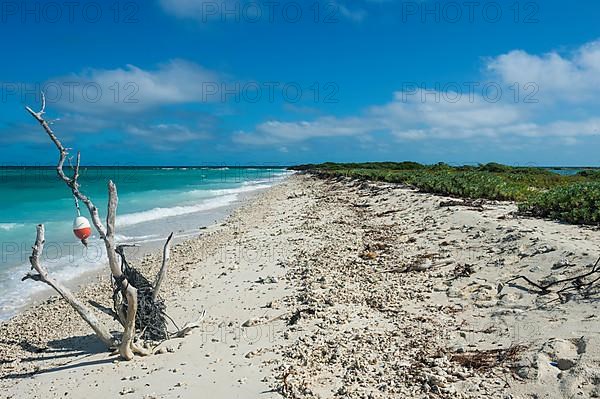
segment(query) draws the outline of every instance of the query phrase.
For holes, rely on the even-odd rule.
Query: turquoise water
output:
[[[565,169],[559,169],[549,168],[546,170],[548,170],[554,173],[565,176],[571,176],[576,175],[576,174],[584,169],[575,168]]]
[[[106,215],[107,181],[111,178],[118,186],[119,203],[117,219],[117,241],[124,243],[162,242],[170,230],[181,236],[198,234],[198,228],[213,222],[242,195],[267,188],[284,178],[289,173],[282,169],[243,168],[82,168],[80,180],[82,191],[91,198],[99,209],[103,219]],[[35,237],[35,226],[40,223],[45,224],[47,241],[43,261],[54,276],[65,279],[74,277],[104,265],[106,261],[102,243],[93,235],[86,250],[72,234],[72,222],[76,214],[73,198],[65,184],[57,178],[53,168],[37,168],[33,169],[3,168],[0,172],[0,237],[2,258],[0,264],[0,320],[11,316],[27,303],[30,296],[44,287],[40,283],[21,282],[20,278],[29,270],[28,260]],[[83,216],[90,218],[84,204],[80,204]]]

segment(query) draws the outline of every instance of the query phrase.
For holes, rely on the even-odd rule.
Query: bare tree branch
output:
[[[137,289],[130,284],[123,274],[117,259],[117,254],[115,250],[114,236],[116,216],[116,211],[118,204],[118,198],[116,186],[112,181],[108,181],[108,191],[109,195],[106,224],[107,224],[106,235],[104,239],[107,251],[107,254],[112,275],[121,287],[122,294],[127,299],[127,312],[119,312],[121,317],[126,316],[125,320],[121,320],[125,330],[123,336],[119,351],[122,357],[127,360],[131,360],[134,355],[133,341],[135,337],[135,321],[138,303],[137,302]]]
[[[129,360],[133,358],[134,354],[145,355],[151,354],[135,342],[136,328],[136,315],[138,308],[138,290],[129,282],[121,269],[117,256],[117,248],[115,248],[115,225],[118,202],[117,188],[112,181],[108,181],[108,192],[109,196],[106,220],[106,228],[100,218],[98,209],[91,200],[79,190],[79,185],[81,155],[78,151],[75,166],[70,163],[73,170],[73,177],[68,177],[64,171],[64,162],[68,159],[69,149],[64,147],[52,130],[49,123],[44,119],[46,100],[42,92],[42,106],[39,112],[33,111],[30,107],[26,107],[27,111],[38,121],[51,140],[59,151],[59,157],[56,169],[59,178],[71,189],[78,212],[79,210],[79,201],[83,202],[86,206],[96,229],[106,248],[109,266],[116,285],[118,289],[114,297],[116,314],[124,328],[124,332],[118,350],[123,359]],[[91,313],[77,301],[70,292],[48,277],[46,272],[41,267],[36,274],[29,273],[26,277],[52,285],[80,314],[92,327],[105,343],[115,346],[115,341],[97,322]],[[165,244],[163,255],[163,263],[155,284],[152,299],[155,300],[161,284],[165,277],[168,263],[170,244],[173,234],[172,232]],[[41,227],[41,243],[36,242],[31,262],[34,269],[40,265],[38,259],[43,245],[43,227]],[[185,333],[196,327],[190,325]]]
[[[45,110],[45,97],[42,92],[42,109],[38,112],[33,111],[30,107],[26,107],[27,111],[39,122],[59,151],[59,159],[56,169],[59,176],[71,190],[74,197],[84,203],[88,209],[94,225],[105,245],[110,268],[115,281],[120,285],[123,296],[127,299],[127,311],[120,311],[119,314],[125,329],[119,351],[122,357],[128,360],[133,359],[133,352],[144,354],[133,342],[135,334],[135,320],[137,308],[137,290],[127,280],[120,269],[115,250],[114,236],[116,213],[118,198],[115,184],[109,180],[108,187],[109,197],[107,215],[107,227],[105,228],[99,216],[98,209],[88,197],[79,191],[79,185],[78,181],[80,164],[80,154],[78,154],[73,178],[69,178],[64,172],[63,167],[68,154],[68,151],[54,133],[48,123],[43,117]]]
[[[43,117],[45,110],[45,97],[42,92],[42,110],[38,112],[33,111],[30,107],[26,107],[26,110],[39,122],[59,151],[59,160],[56,168],[59,178],[67,184],[76,198],[84,203],[88,209],[93,223],[101,238],[104,239],[106,235],[106,231],[99,217],[98,210],[91,200],[85,195],[79,191],[79,184],[77,179],[79,176],[79,171],[80,157],[78,154],[77,161],[76,172],[73,178],[69,178],[64,172],[63,167],[68,154],[68,149],[64,147],[61,142],[54,133],[48,123]]]
[[[78,181],[79,176],[80,162],[80,157],[81,155],[79,150],[77,153],[77,155],[76,164],[74,168],[74,174],[72,180],[74,181]]]
[[[61,295],[88,324],[93,330],[100,340],[109,347],[116,347],[116,341],[108,331],[98,320],[91,310],[88,308],[71,293],[72,292],[56,280],[50,277],[47,270],[42,264],[40,260],[43,251],[45,240],[45,232],[44,225],[37,225],[37,234],[35,243],[33,247],[32,254],[29,259],[33,269],[37,274],[30,272],[21,280],[31,279],[43,282],[51,287]]]
[[[184,325],[182,329],[179,330],[171,337],[176,338],[182,338],[191,333],[193,329],[200,328],[201,320],[205,317],[206,313],[206,310],[203,310],[199,318],[194,322],[189,322]]]
[[[163,256],[162,265],[155,282],[153,290],[152,299],[156,300],[162,283],[166,275],[167,269],[168,261],[170,257],[170,244],[173,237],[174,232],[171,232],[165,243],[163,250]]]

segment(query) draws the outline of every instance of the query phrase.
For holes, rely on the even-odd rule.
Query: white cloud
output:
[[[360,118],[344,118],[340,119],[333,117],[324,117],[311,121],[284,122],[274,120],[265,122],[258,125],[254,132],[250,133],[242,131],[235,133],[233,137],[234,141],[244,144],[259,145],[265,145],[300,142],[312,138],[325,137],[354,136],[367,133],[371,131],[372,127],[367,120]]]
[[[197,130],[184,125],[174,123],[174,124],[161,123],[153,125],[145,126],[130,125],[125,128],[126,133],[135,140],[141,140],[149,145],[153,148],[159,150],[174,150],[178,148],[183,144],[190,143],[195,141],[204,140],[211,138],[211,134],[204,130],[199,129]]]
[[[80,73],[51,79],[45,84],[49,103],[55,102],[64,110],[89,114],[118,113],[134,113],[148,110],[164,105],[212,101],[220,99],[218,95],[209,95],[212,90],[219,90],[223,78],[220,74],[188,61],[176,59],[163,64],[152,70],[140,68],[134,65],[128,65],[124,68],[110,69],[90,69]]]
[[[338,118],[331,116],[323,117],[310,121],[285,122],[273,120],[257,125],[253,132],[236,132],[233,137],[234,141],[241,144],[258,145],[280,145],[299,142],[315,138],[332,137],[352,137],[360,141],[368,138],[371,133],[384,132],[401,141],[409,141],[435,139],[440,140],[482,140],[499,142],[508,137],[519,138],[532,138],[536,137],[553,138],[561,138],[571,142],[578,137],[600,135],[600,118],[591,118],[579,120],[561,120],[545,123],[532,122],[530,114],[517,104],[490,103],[477,96],[472,103],[466,96],[464,100],[452,103],[442,101],[429,103],[419,101],[419,94],[409,100],[403,101],[401,93],[396,93],[394,100],[386,104],[369,108],[359,117]]]
[[[146,139],[149,139],[171,143],[182,143],[210,138],[211,136],[208,132],[200,130],[193,130],[184,125],[178,124],[173,124],[164,123],[148,126],[137,126],[131,125],[126,128],[126,131],[134,136]]]
[[[540,91],[540,101],[544,103],[554,103],[563,101],[574,102],[586,102],[600,95],[600,40],[584,44],[569,56],[564,56],[555,51],[541,55],[533,55],[521,50],[516,50],[491,59],[487,65],[488,70],[496,74],[507,84],[519,83],[523,85],[530,82],[537,84]]]
[[[360,116],[343,118],[327,116],[308,121],[285,122],[273,120],[258,125],[253,132],[237,132],[234,136],[234,141],[245,144],[265,145],[297,142],[320,137],[359,137],[378,132],[387,132],[399,138],[414,139],[428,138],[433,132],[437,138],[456,138],[477,135],[493,135],[492,130],[524,120],[526,114],[517,105],[487,102],[482,97],[475,97],[472,102],[468,96],[463,96],[458,102],[438,101],[422,101],[424,98],[419,90],[415,95],[406,96],[399,92],[394,95],[393,101],[383,105],[369,107]],[[443,132],[452,132],[449,136]]]
[[[419,130],[397,130],[392,133],[400,141],[414,140],[436,139],[453,140],[465,140],[490,139],[495,142],[500,142],[507,138],[542,138],[546,139],[557,138],[571,144],[581,137],[594,136],[600,136],[600,119],[596,118],[576,121],[557,121],[544,124],[530,123],[522,123],[511,125],[476,128],[477,129],[449,129],[437,127],[431,127]]]
[[[514,123],[524,117],[524,111],[516,104],[507,104],[499,102],[492,102],[477,95],[470,97],[467,92],[460,95],[456,93],[435,93],[419,90],[413,95],[401,92],[394,93],[394,100],[382,106],[371,107],[368,114],[372,119],[380,121],[388,128],[393,130],[400,126],[436,126],[448,128],[477,128]],[[451,101],[447,98],[457,99]]]
[[[501,144],[504,139],[545,138],[554,139],[566,144],[574,144],[578,138],[600,135],[600,118],[596,117],[597,99],[600,94],[600,40],[580,46],[569,58],[556,52],[540,55],[532,55],[518,49],[489,60],[486,67],[498,76],[505,85],[504,98],[497,102],[484,98],[482,93],[444,93],[423,90],[396,92],[391,102],[366,108],[358,116],[346,117],[323,116],[312,120],[282,122],[273,120],[260,124],[251,132],[237,132],[233,138],[237,143],[260,145],[279,145],[307,140],[318,137],[353,137],[359,142],[373,133],[386,133],[400,141],[409,141],[433,139],[440,140],[467,140]],[[527,82],[535,82],[540,88],[540,103],[530,104],[524,102],[522,92],[518,102],[514,101],[513,94],[508,87],[517,81],[522,88]],[[580,103],[578,107],[573,107],[574,102]]]

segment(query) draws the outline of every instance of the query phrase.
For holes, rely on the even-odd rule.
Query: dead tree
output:
[[[44,225],[37,225],[37,237],[30,260],[32,267],[37,273],[28,273],[22,280],[31,279],[46,283],[58,292],[78,313],[90,326],[99,338],[110,348],[118,348],[118,352],[124,359],[129,360],[133,358],[135,354],[142,355],[149,355],[149,351],[136,342],[136,317],[138,310],[138,290],[128,279],[119,262],[118,254],[115,245],[115,225],[118,202],[117,187],[112,181],[108,181],[108,203],[106,221],[106,227],[102,222],[97,208],[89,197],[80,191],[79,176],[81,155],[77,153],[76,164],[72,166],[73,174],[70,178],[64,171],[64,165],[69,153],[54,133],[49,124],[44,118],[45,108],[45,98],[42,92],[42,106],[39,112],[33,111],[30,107],[26,107],[27,111],[38,121],[59,152],[59,159],[56,168],[58,176],[70,189],[77,205],[81,201],[87,208],[95,228],[106,249],[109,265],[117,292],[121,295],[121,299],[115,302],[115,313],[124,330],[120,341],[111,335],[95,316],[91,310],[82,303],[65,287],[49,276],[47,271],[40,261],[44,244]],[[158,291],[166,273],[169,254],[169,249],[173,232],[164,245],[163,262],[151,294],[152,301],[157,300]],[[191,322],[173,336],[182,336],[186,334],[192,329],[199,325]],[[126,262],[121,251],[122,262]]]
[[[29,259],[33,270],[38,273],[29,272],[21,281],[29,279],[43,282],[50,286],[62,296],[92,328],[101,341],[109,347],[116,347],[116,341],[108,331],[98,320],[90,309],[89,309],[80,301],[65,287],[61,283],[49,276],[47,269],[42,264],[40,258],[43,252],[43,248],[45,243],[45,232],[44,225],[37,225],[37,234],[35,244],[34,243],[32,254]]]

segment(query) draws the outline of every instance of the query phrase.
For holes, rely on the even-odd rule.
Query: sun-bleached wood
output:
[[[156,300],[162,283],[166,275],[167,269],[168,261],[170,257],[170,244],[173,237],[173,233],[172,231],[165,243],[163,250],[163,255],[162,264],[157,276],[153,289],[152,300]]]
[[[45,95],[42,91],[42,101],[41,110],[37,113],[29,107],[25,108],[40,124],[60,153],[56,168],[57,174],[62,181],[70,188],[79,213],[79,201],[83,202],[87,208],[95,228],[106,249],[110,270],[121,291],[121,295],[126,299],[126,306],[123,302],[116,310],[117,316],[124,330],[120,343],[113,337],[88,308],[84,305],[65,287],[49,276],[47,271],[41,264],[39,257],[43,250],[44,238],[44,228],[42,224],[38,226],[36,241],[30,261],[37,274],[29,273],[22,280],[31,279],[44,282],[56,290],[81,316],[92,328],[98,337],[110,348],[118,347],[119,354],[126,360],[131,360],[135,354],[144,356],[152,353],[135,342],[136,329],[135,323],[138,306],[137,289],[127,281],[121,269],[118,259],[115,244],[115,226],[118,203],[117,187],[112,181],[108,181],[108,200],[106,226],[102,222],[98,209],[94,204],[91,199],[81,192],[79,183],[81,154],[77,153],[75,167],[69,162],[73,170],[73,176],[69,177],[64,171],[64,165],[69,153],[69,148],[64,147],[44,117],[46,105]],[[153,301],[157,297],[160,287],[166,277],[170,251],[170,244],[173,237],[172,232],[164,244],[162,265],[153,288]],[[182,337],[188,334],[193,329],[199,327],[199,321],[195,323],[189,323],[181,330],[174,334],[175,337]],[[86,241],[82,240],[83,245],[87,245]]]
[[[59,158],[56,169],[59,177],[71,190],[74,197],[85,204],[88,210],[94,226],[105,245],[111,272],[116,281],[120,281],[123,288],[123,294],[127,300],[127,312],[118,312],[122,323],[125,329],[119,348],[119,352],[124,359],[129,360],[133,358],[135,352],[142,354],[148,354],[144,351],[140,351],[133,343],[135,336],[135,319],[137,308],[137,290],[123,276],[115,250],[115,244],[114,239],[116,212],[118,201],[117,189],[112,181],[108,181],[108,191],[109,195],[106,226],[101,221],[98,210],[90,198],[83,194],[79,189],[80,186],[78,182],[81,156],[78,152],[73,177],[68,177],[64,171],[64,164],[69,153],[53,131],[49,124],[44,118],[46,103],[45,97],[42,92],[42,106],[39,112],[33,111],[30,107],[26,107],[27,111],[38,121],[51,140],[59,151]]]
[[[47,269],[43,265],[40,259],[43,253],[45,238],[45,232],[44,225],[37,225],[36,241],[33,247],[32,254],[29,259],[33,270],[38,274],[29,272],[22,280],[30,279],[43,282],[51,287],[61,295],[87,323],[93,330],[100,340],[109,347],[115,347],[117,343],[105,326],[101,324],[92,311],[74,296],[71,291],[56,280],[49,276]]]

